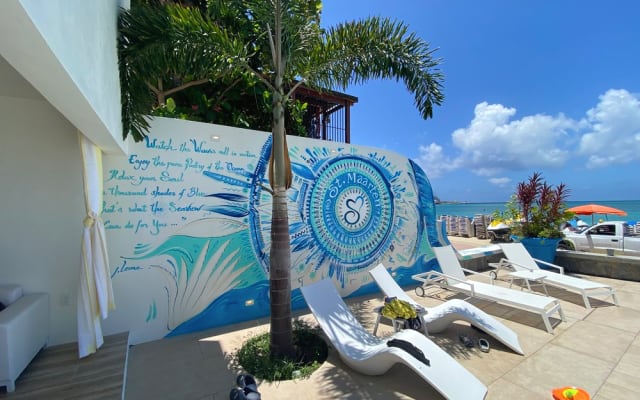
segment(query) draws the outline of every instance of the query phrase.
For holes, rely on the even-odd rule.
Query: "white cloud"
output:
[[[501,177],[503,178],[490,178],[489,181],[492,184],[499,187],[508,187],[512,180],[510,178],[506,177]]]
[[[599,97],[599,102],[596,107],[587,111],[587,120],[590,124],[590,130],[581,137],[579,148],[579,153],[588,157],[587,166],[591,168],[596,168],[616,164],[624,164],[640,160],[640,99],[625,90],[611,90]]]
[[[562,167],[573,159],[580,158],[580,164],[584,163],[591,169],[610,165],[636,162],[640,160],[640,95],[613,89],[600,96],[598,104],[586,112],[586,117],[578,121],[567,117],[561,113],[555,116],[540,114],[525,116],[520,119],[513,119],[517,109],[498,104],[479,103],[475,106],[474,117],[465,128],[456,129],[451,135],[455,153],[445,154],[442,146],[436,143],[419,147],[420,154],[418,162],[432,178],[438,178],[447,172],[462,168],[472,171],[476,175],[488,177],[490,183],[500,187],[509,183],[508,178],[494,178],[505,171],[541,170]]]
[[[444,155],[443,148],[435,143],[431,143],[429,146],[420,145],[419,148],[420,155],[416,161],[427,174],[431,178],[438,178],[445,172],[451,171],[458,168],[458,161]]]
[[[515,108],[507,108],[499,104],[489,104],[485,102],[476,105],[474,118],[466,128],[457,129],[452,135],[453,144],[462,151],[460,157],[463,161],[464,167],[473,170],[477,175],[491,176],[505,170],[514,170],[562,166],[566,161],[570,153],[564,148],[570,139],[566,131],[576,129],[579,123],[560,114],[554,117],[539,114],[511,121],[516,112]]]

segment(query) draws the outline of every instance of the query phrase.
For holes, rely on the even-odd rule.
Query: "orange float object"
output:
[[[552,394],[554,400],[590,400],[590,395],[583,389],[569,386],[567,387],[553,389]]]

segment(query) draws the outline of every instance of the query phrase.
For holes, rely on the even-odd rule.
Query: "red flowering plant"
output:
[[[560,238],[564,237],[561,227],[564,223],[572,218],[574,214],[566,210],[566,201],[570,191],[563,182],[554,187],[545,182],[541,173],[535,172],[528,180],[518,183],[516,192],[511,196],[511,200],[507,203],[506,210],[500,217],[504,220],[512,220],[511,233],[516,236],[523,237],[554,238]]]

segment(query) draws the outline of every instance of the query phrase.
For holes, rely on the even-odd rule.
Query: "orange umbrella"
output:
[[[622,216],[626,216],[628,214],[624,211],[611,207],[602,205],[594,204],[587,204],[570,208],[566,211],[569,211],[579,215],[592,215],[592,223],[593,221],[593,214],[602,214],[606,215],[609,214]]]

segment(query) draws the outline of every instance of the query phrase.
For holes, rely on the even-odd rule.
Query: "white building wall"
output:
[[[13,283],[22,285],[25,292],[47,292],[50,296],[50,345],[76,341],[76,296],[80,265],[80,243],[84,206],[81,168],[82,164],[76,129],[11,67],[0,58],[0,73],[8,84],[0,87],[0,134],[3,142],[0,148],[0,244],[0,283]]]
[[[109,131],[121,136],[120,90],[116,41],[117,33],[117,10],[113,0],[70,0],[58,1],[22,0],[23,5],[55,55],[106,126]]]
[[[7,0],[2,3],[3,9],[0,15],[0,54],[58,110],[61,114],[90,139],[108,153],[121,153],[126,150],[126,145],[122,140],[120,93],[117,51],[117,25],[118,7],[123,2],[112,0]]]

